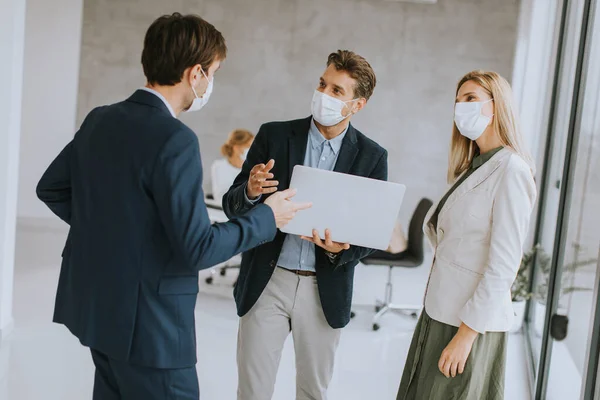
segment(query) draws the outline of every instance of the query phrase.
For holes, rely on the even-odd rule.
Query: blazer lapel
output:
[[[437,235],[431,221],[433,214],[438,207],[439,201],[432,205],[426,216],[424,220],[423,230],[429,240],[431,245],[435,248],[437,245]]]
[[[348,173],[350,170],[358,153],[357,141],[357,137],[355,129],[350,124],[343,140],[339,155],[334,168],[334,172]]]
[[[286,188],[290,186],[293,169],[296,165],[303,165],[307,147],[310,124],[312,117],[298,121],[292,126],[292,133],[289,137],[288,142],[288,170],[287,183]]]
[[[491,175],[502,163],[510,154],[510,150],[504,149],[495,155],[487,162],[478,169],[459,186],[449,197],[440,211],[438,218],[439,222],[448,210],[449,211],[456,202],[458,200],[464,195],[474,189],[491,176]]]

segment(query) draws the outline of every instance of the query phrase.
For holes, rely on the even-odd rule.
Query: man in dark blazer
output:
[[[331,232],[313,232],[311,239],[288,235],[279,231],[274,240],[244,254],[235,294],[240,321],[238,339],[238,400],[266,400],[272,397],[281,352],[286,338],[291,330],[294,339],[297,375],[297,399],[325,400],[328,386],[332,376],[335,353],[343,326],[349,323],[354,270],[360,259],[370,254],[374,250],[331,242]],[[327,67],[314,94],[311,117],[294,121],[267,123],[260,128],[240,174],[223,200],[223,207],[229,218],[246,215],[268,199],[270,194],[289,187],[293,166],[303,165],[382,180],[387,180],[387,152],[352,126],[349,119],[363,108],[373,92],[376,82],[374,71],[365,59],[350,51],[339,51],[329,56]],[[344,198],[330,200],[342,203]]]
[[[198,289],[198,271],[226,260],[236,254],[272,240],[278,227],[284,226],[302,206],[288,200],[294,192],[283,193],[228,223],[211,225],[205,204],[202,188],[202,169],[198,141],[193,131],[176,118],[183,111],[199,110],[208,101],[215,72],[226,55],[226,44],[220,32],[198,16],[174,14],[156,19],[147,32],[141,59],[148,84],[123,102],[95,109],[88,115],[74,138],[51,164],[37,185],[38,196],[53,212],[71,226],[64,251],[56,299],[54,321],[65,325],[86,346],[90,347],[96,368],[93,398],[97,400],[130,400],[199,399],[196,369],[196,346],[194,312]]]

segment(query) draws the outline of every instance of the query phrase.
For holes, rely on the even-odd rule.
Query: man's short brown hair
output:
[[[327,66],[334,65],[337,71],[344,71],[348,73],[350,77],[356,80],[356,85],[354,89],[355,98],[365,98],[367,101],[372,96],[376,83],[376,76],[370,64],[361,56],[351,51],[345,50],[338,50],[338,51],[329,55],[328,59]]]
[[[207,75],[208,69],[215,60],[225,60],[227,49],[223,35],[211,24],[196,15],[182,15],[178,12],[171,15],[165,15],[155,20],[146,33],[142,55],[142,63],[145,76],[150,84],[166,85],[174,85],[180,82],[186,69],[195,65],[200,64]]]

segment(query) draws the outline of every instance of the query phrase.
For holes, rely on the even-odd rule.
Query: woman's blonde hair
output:
[[[243,129],[236,129],[229,134],[228,139],[221,147],[221,152],[223,156],[228,157],[232,157],[234,150],[234,146],[239,145],[243,145],[247,144],[254,139],[254,135],[250,131]]]
[[[493,128],[498,135],[503,146],[518,154],[527,162],[534,173],[534,166],[532,158],[525,147],[510,85],[504,78],[495,72],[478,70],[467,73],[459,82],[456,91],[456,96],[464,83],[471,81],[482,87],[493,98],[494,115],[492,123]],[[448,180],[451,184],[464,172],[469,168],[478,148],[476,142],[469,139],[462,135],[454,122],[450,150],[448,176]]]

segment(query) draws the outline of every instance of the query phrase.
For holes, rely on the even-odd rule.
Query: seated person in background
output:
[[[408,244],[407,239],[403,231],[402,225],[398,220],[394,227],[389,247],[386,250],[387,253],[396,254],[402,253],[408,248]]]
[[[221,148],[221,153],[225,158],[216,160],[212,166],[212,192],[215,201],[220,203],[223,195],[227,192],[240,172],[249,149],[254,139],[254,135],[250,131],[243,129],[236,129],[230,133],[227,141]]]

